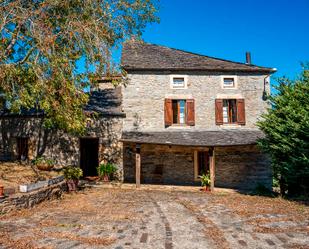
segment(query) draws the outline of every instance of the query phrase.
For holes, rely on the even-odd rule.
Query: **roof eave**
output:
[[[144,144],[153,144],[158,145],[177,146],[181,146],[200,147],[223,147],[238,146],[242,146],[255,145],[258,143],[256,142],[241,143],[227,144],[229,143],[223,144],[187,144],[175,143],[153,142],[143,141],[135,139],[120,139],[121,142],[133,143]]]
[[[186,71],[199,72],[203,71],[210,72],[243,72],[264,73],[268,73],[272,74],[276,72],[278,70],[271,68],[249,69],[226,69],[218,68],[214,69],[196,68],[142,68],[134,67],[122,66],[123,69],[128,72],[131,71],[131,72],[134,71]]]

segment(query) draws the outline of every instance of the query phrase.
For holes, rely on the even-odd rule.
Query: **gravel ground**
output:
[[[0,216],[0,248],[108,248],[119,249],[132,248],[159,249],[186,248],[190,249],[199,248],[216,248],[220,249],[237,248],[309,248],[309,207],[303,204],[287,201],[280,198],[271,198],[243,195],[235,193],[217,192],[213,194],[199,192],[185,191],[115,189],[110,189],[102,188],[94,188],[72,194],[66,194],[63,199],[46,202],[31,209],[18,211]]]

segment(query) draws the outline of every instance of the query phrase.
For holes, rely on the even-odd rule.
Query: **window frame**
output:
[[[234,125],[238,124],[238,112],[237,99],[229,98],[225,98],[227,99],[223,99],[222,108],[223,106],[222,110],[223,120],[223,125]],[[232,114],[230,112],[230,101],[234,101],[235,105],[235,109],[236,111],[235,115],[236,117],[236,121],[234,122],[232,122]],[[227,101],[228,103],[228,107],[227,105],[228,110],[227,111],[228,115],[227,119],[228,117],[228,122],[224,122],[224,112],[223,107],[224,109],[224,102]]]
[[[185,99],[172,99],[172,111],[173,115],[172,120],[172,126],[181,126],[188,125],[186,124],[187,122],[186,123],[187,116],[187,108],[186,104],[187,105],[186,101],[188,100]],[[182,123],[180,123],[180,109],[181,111],[180,102],[183,101],[184,101],[184,122]],[[174,105],[175,101],[177,104],[177,123],[174,123]]]
[[[222,89],[237,89],[238,82],[236,81],[238,81],[238,77],[235,75],[222,75],[221,78],[221,85]],[[225,86],[224,84],[224,80],[226,79],[230,79],[231,77],[234,81],[234,85],[232,87],[230,86]]]
[[[180,89],[187,89],[187,85],[188,77],[187,75],[170,75],[170,88],[173,89],[177,90]],[[183,78],[184,80],[184,86],[180,87],[175,87],[174,83],[174,79],[176,78]]]

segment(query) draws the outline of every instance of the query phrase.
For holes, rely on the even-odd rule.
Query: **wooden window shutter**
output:
[[[237,99],[237,123],[241,125],[245,125],[246,124],[245,115],[245,103],[244,99]]]
[[[187,99],[186,102],[186,124],[190,126],[194,126],[195,124],[195,103],[194,99]]]
[[[223,99],[216,99],[215,102],[215,115],[216,125],[222,125],[223,123]]]
[[[165,104],[164,108],[165,116],[165,126],[171,126],[173,121],[173,116],[172,103],[172,99],[165,99]]]

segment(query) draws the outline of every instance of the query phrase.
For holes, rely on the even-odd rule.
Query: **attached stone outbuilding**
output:
[[[43,112],[29,111],[25,111],[20,114],[13,114],[3,110],[0,114],[0,125],[1,129],[0,140],[0,159],[5,160],[32,160],[40,156],[51,159],[60,167],[71,165],[76,166],[80,166],[84,172],[84,176],[93,176],[98,174],[96,169],[100,162],[111,162],[118,166],[118,178],[122,180],[122,144],[120,141],[122,130],[122,123],[125,115],[122,111],[121,98],[121,87],[114,87],[108,83],[106,83],[98,89],[92,92],[88,105],[84,109],[90,115],[96,113],[87,122],[87,128],[86,133],[82,136],[76,136],[68,134],[58,130],[45,129],[43,124],[44,116]]]

